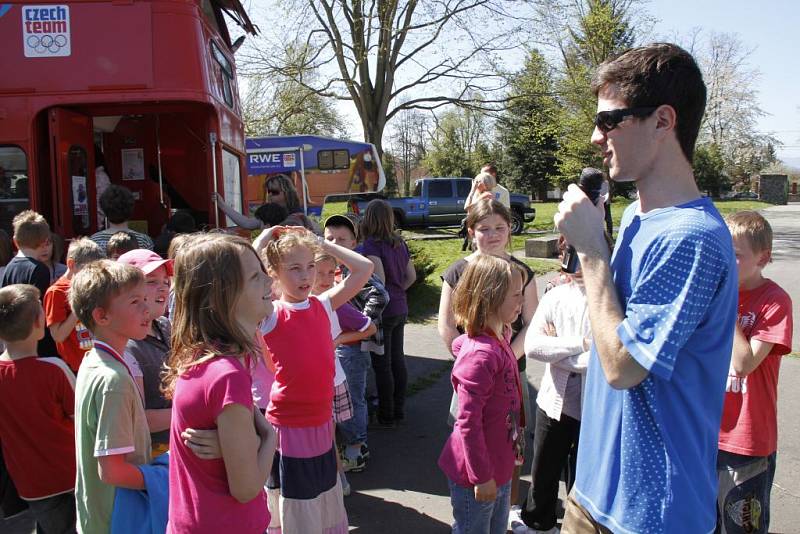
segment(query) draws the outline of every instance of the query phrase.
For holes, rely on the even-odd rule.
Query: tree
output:
[[[475,176],[482,165],[491,159],[492,153],[489,145],[490,137],[490,129],[486,116],[479,111],[469,108],[457,108],[444,112],[439,118],[438,123],[433,133],[424,163],[434,176]]]
[[[263,25],[282,29],[264,44],[260,42],[239,54],[243,59],[241,71],[253,74],[277,74],[291,79],[317,95],[353,102],[361,120],[365,140],[374,143],[379,153],[383,153],[383,133],[388,121],[404,110],[419,109],[433,110],[449,104],[497,110],[504,99],[500,96],[475,100],[474,94],[495,95],[505,86],[495,66],[501,61],[496,55],[517,46],[524,20],[509,13],[508,8],[517,4],[510,0],[386,0],[366,2],[362,0],[282,0],[283,10],[274,10],[268,23]],[[288,42],[304,42],[313,53],[293,58],[279,52],[286,41],[286,28],[295,28]],[[297,74],[307,69],[324,69],[326,76],[316,80],[302,80]]]
[[[498,141],[502,150],[501,167],[503,176],[509,188],[530,194],[536,193],[540,199],[544,199],[552,179],[558,174],[558,139],[560,130],[557,120],[560,110],[557,102],[553,95],[550,70],[543,56],[537,50],[531,50],[524,67],[511,81],[511,100],[506,111],[498,121]]]
[[[396,176],[401,179],[403,196],[410,196],[410,192],[413,172],[421,165],[427,153],[426,144],[429,135],[429,118],[418,110],[406,110],[399,114],[393,123],[389,140],[396,167]]]
[[[703,144],[696,146],[694,153],[693,161],[694,177],[699,189],[706,192],[710,196],[718,198],[723,190],[729,190],[731,184],[724,170],[725,162],[720,149],[718,145],[713,144]]]
[[[561,57],[561,70],[556,86],[562,112],[559,121],[561,128],[558,153],[559,171],[558,181],[561,187],[576,180],[582,168],[588,166],[601,167],[602,162],[595,147],[591,146],[590,139],[594,127],[593,120],[596,110],[596,98],[590,89],[591,77],[601,63],[634,45],[637,39],[635,28],[646,27],[648,21],[637,13],[638,0],[542,0],[541,15],[546,25],[550,41]],[[626,184],[613,184],[612,194],[621,194],[625,192]]]
[[[711,33],[707,40],[695,38],[699,50],[695,54],[702,70],[707,88],[707,104],[700,134],[700,141],[718,146],[724,159],[726,171],[736,183],[749,183],[751,177],[777,160],[774,149],[780,142],[771,135],[760,133],[757,128],[758,119],[766,114],[759,106],[756,84],[760,76],[759,71],[749,65],[750,52],[736,35],[723,33]]]
[[[280,77],[258,74],[244,77],[244,96],[242,100],[242,110],[246,136],[305,134],[346,137],[348,129],[344,121],[330,101],[309,90],[302,84],[289,77]],[[301,57],[309,52],[302,47],[289,47],[286,52],[292,57]],[[298,75],[303,79],[314,79],[318,76],[310,68]]]

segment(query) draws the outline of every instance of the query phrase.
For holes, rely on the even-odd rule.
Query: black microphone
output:
[[[578,184],[580,188],[593,204],[596,204],[601,192],[604,179],[603,172],[595,168],[586,167],[582,170]],[[578,255],[574,248],[569,244],[564,253],[561,266],[563,271],[567,273],[575,273],[578,266]]]

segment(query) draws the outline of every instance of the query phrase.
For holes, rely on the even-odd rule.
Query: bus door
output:
[[[92,117],[61,108],[54,108],[49,111],[50,164],[51,168],[51,188],[53,196],[53,230],[64,236],[91,235],[95,227],[92,223],[96,220],[96,214]]]

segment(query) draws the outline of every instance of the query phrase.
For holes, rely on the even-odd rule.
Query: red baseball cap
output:
[[[164,259],[156,253],[147,249],[135,249],[120,256],[117,261],[121,263],[133,266],[138,268],[146,275],[150,274],[163,265],[166,269],[169,276],[173,276],[173,260],[169,259]]]

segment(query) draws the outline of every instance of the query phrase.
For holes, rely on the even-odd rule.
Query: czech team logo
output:
[[[65,5],[36,5],[36,6],[22,6],[22,32],[24,53],[25,57],[37,58],[46,57],[60,57],[71,56],[71,44],[69,6]]]

